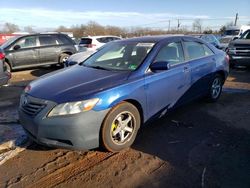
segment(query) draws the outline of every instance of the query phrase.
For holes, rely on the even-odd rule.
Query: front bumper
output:
[[[246,48],[243,49],[239,48],[235,48],[235,49],[230,48],[228,49],[228,53],[230,60],[230,62],[234,64],[235,65],[250,66],[250,49]]]
[[[102,122],[108,111],[109,110],[99,111],[90,111],[77,114],[71,115],[52,117],[47,117],[47,115],[50,111],[56,104],[56,103],[49,101],[35,98],[27,95],[25,101],[29,103],[36,104],[44,104],[44,108],[36,114],[34,115],[27,113],[28,111],[23,108],[23,102],[21,98],[19,110],[19,115],[20,121],[24,129],[27,133],[30,138],[36,142],[42,144],[50,146],[62,147],[72,149],[91,149],[99,147],[99,135]]]

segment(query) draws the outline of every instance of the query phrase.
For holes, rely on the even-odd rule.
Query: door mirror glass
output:
[[[236,36],[232,39],[234,40],[239,39],[239,38],[240,37]]]
[[[22,47],[20,45],[16,45],[12,48],[15,50],[18,50]]]
[[[67,66],[72,66],[78,64],[76,61],[69,61],[68,63],[67,61]]]
[[[152,64],[150,66],[151,71],[155,72],[154,71],[166,70],[170,69],[170,63],[166,61],[157,61]]]

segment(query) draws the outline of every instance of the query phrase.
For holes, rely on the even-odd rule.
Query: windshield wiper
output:
[[[90,65],[86,66],[92,68],[96,69],[107,70],[111,70],[100,66],[88,66]]]

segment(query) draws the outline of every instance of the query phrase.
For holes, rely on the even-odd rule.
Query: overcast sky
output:
[[[15,23],[20,26],[30,26],[37,27],[54,28],[63,25],[68,27],[72,25],[84,24],[90,21],[95,21],[102,25],[112,25],[128,27],[142,26],[156,28],[167,28],[170,20],[171,27],[177,27],[177,19],[180,19],[181,26],[191,27],[192,23],[195,18],[201,18],[203,26],[208,26],[213,29],[219,28],[222,25],[231,21],[234,21],[235,14],[239,12],[239,24],[245,24],[250,22],[250,0],[242,0],[238,1],[228,0],[173,0],[169,1],[165,0],[119,0],[107,0],[103,1],[99,0],[90,0],[86,1],[82,0],[73,0],[69,1],[55,0],[13,0],[9,1],[2,1],[0,9],[0,24],[7,22]]]

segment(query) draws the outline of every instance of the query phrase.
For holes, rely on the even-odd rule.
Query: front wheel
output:
[[[208,101],[211,102],[216,102],[219,98],[221,94],[222,90],[223,82],[222,76],[218,75],[216,75],[213,80],[210,86],[210,88],[208,96]]]
[[[124,102],[122,102],[115,107],[111,109],[111,110],[106,117],[102,125],[101,132],[101,143],[104,148],[109,151],[114,152],[118,152],[132,145],[136,137],[141,122],[140,119],[140,114],[136,107],[130,103]]]

